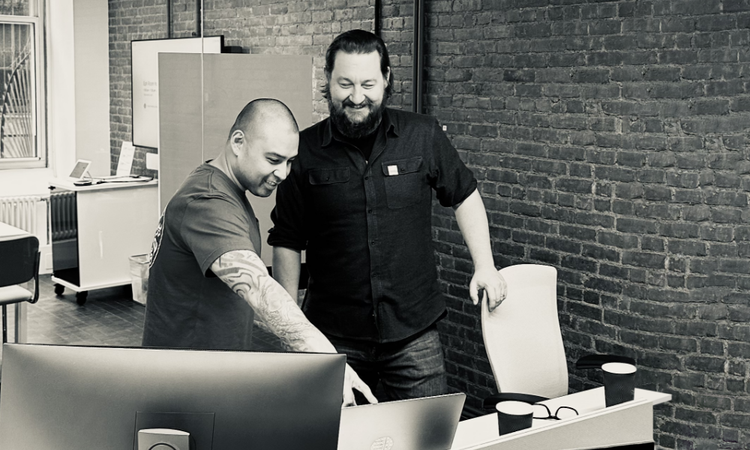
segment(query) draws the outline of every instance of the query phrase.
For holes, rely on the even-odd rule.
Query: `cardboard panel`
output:
[[[306,56],[234,54],[161,54],[159,70],[160,164],[160,206],[162,210],[187,175],[201,163],[218,155],[226,141],[230,128],[241,109],[251,100],[264,97],[279,99],[287,105],[293,113],[301,130],[312,124],[312,58]],[[260,222],[263,245],[261,256],[267,266],[271,266],[271,249],[265,242],[268,230],[271,226],[270,215],[276,197],[260,198],[250,195],[250,201]]]
[[[202,82],[201,56],[192,54],[161,54],[159,60],[159,74],[160,78],[159,103],[159,209],[161,213],[168,202],[190,172],[203,162],[202,131],[202,102],[201,98]]]

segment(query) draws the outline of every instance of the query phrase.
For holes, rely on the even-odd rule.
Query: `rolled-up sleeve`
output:
[[[304,203],[297,179],[299,175],[299,171],[295,169],[296,160],[289,175],[278,187],[276,195],[276,204],[271,214],[273,226],[269,231],[269,236],[267,242],[270,246],[277,246],[302,251],[307,247],[307,236],[304,225],[305,211]]]
[[[436,192],[436,196],[442,206],[447,207],[452,207],[462,202],[477,189],[477,182],[472,172],[464,163],[446,135],[440,128],[439,124],[435,120],[432,130],[432,142],[433,156],[432,163],[429,169],[431,186]]]

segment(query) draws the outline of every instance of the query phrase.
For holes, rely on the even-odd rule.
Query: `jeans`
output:
[[[347,362],[370,388],[380,401],[407,399],[447,394],[447,382],[444,365],[443,351],[436,326],[434,325],[415,337],[394,343],[379,344],[345,339],[332,336],[327,336],[339,353],[347,354]],[[355,391],[357,404],[367,403],[363,397]],[[380,390],[376,390],[380,381]]]

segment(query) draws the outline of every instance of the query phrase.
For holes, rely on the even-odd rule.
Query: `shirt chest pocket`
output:
[[[383,162],[382,167],[383,172],[387,203],[390,209],[400,209],[417,203],[422,197],[426,188],[426,184],[421,170],[423,162],[422,157],[416,157],[412,158]]]
[[[311,202],[317,213],[327,216],[334,215],[342,215],[350,213],[349,206],[352,203],[346,200],[352,195],[349,183],[351,176],[349,167],[341,167],[338,168],[313,169],[308,172],[308,181],[310,185]]]

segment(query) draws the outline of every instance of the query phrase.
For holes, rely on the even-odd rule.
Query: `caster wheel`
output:
[[[54,293],[59,296],[63,294],[64,292],[65,287],[64,286],[59,284],[55,284],[54,287]]]
[[[85,304],[87,299],[88,292],[86,291],[83,291],[76,293],[76,303],[81,306]]]

